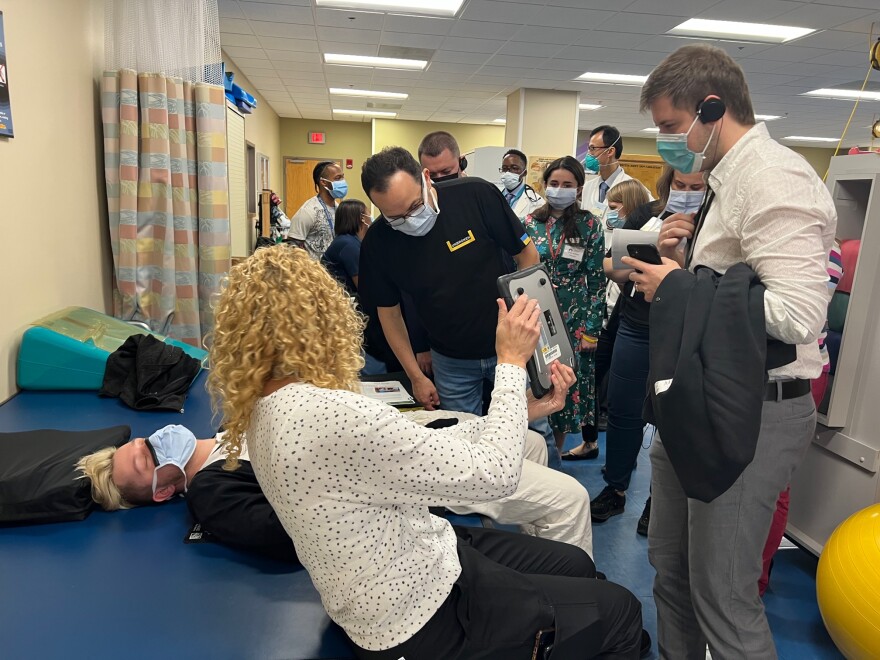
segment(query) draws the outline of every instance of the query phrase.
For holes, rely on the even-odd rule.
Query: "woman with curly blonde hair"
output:
[[[491,501],[514,493],[520,479],[527,420],[561,409],[574,372],[557,364],[553,368],[554,391],[540,400],[527,400],[525,363],[534,352],[540,330],[537,303],[522,296],[508,312],[500,301],[496,345],[499,365],[489,415],[444,429],[430,429],[404,417],[397,409],[356,393],[363,323],[340,285],[302,250],[281,245],[260,250],[232,270],[217,307],[209,387],[222,413],[230,452],[226,467],[233,469],[246,434],[250,461],[262,489],[292,540],[332,619],[342,627],[360,658],[528,658],[551,642],[538,632],[557,627],[555,657],[638,657],[641,618],[638,600],[619,586],[583,577],[596,574],[592,561],[582,549],[553,541],[495,530],[455,529],[444,519],[431,515],[427,507]]]

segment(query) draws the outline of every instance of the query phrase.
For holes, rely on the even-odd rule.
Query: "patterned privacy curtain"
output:
[[[146,322],[153,331],[199,346],[213,326],[212,300],[230,266],[230,232],[228,216],[224,87],[125,69],[104,73],[102,81],[102,107],[106,184],[115,279],[114,314],[120,319]]]

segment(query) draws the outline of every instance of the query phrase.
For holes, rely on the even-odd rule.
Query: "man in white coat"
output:
[[[500,179],[502,186],[502,191],[511,208],[520,220],[524,220],[529,215],[546,204],[545,200],[530,186],[525,181],[528,163],[526,155],[521,151],[514,149],[509,149],[503,156],[500,170],[501,174]]]

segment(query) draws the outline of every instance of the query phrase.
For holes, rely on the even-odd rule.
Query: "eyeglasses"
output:
[[[602,151],[608,149],[614,145],[604,146],[598,146],[590,145],[587,149],[590,153],[594,153]]]
[[[420,201],[415,207],[411,207],[407,213],[401,216],[385,216],[385,219],[391,227],[398,226],[404,223],[409,218],[420,214],[424,210],[425,206],[424,201]],[[422,184],[422,194],[424,200],[424,184]]]
[[[524,172],[524,168],[520,166],[516,165],[510,166],[503,166],[499,168],[499,173],[512,172],[510,173],[520,174]]]

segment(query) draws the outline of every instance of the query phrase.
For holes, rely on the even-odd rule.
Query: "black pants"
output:
[[[472,660],[531,660],[537,634],[540,630],[556,628],[551,660],[580,660],[589,658],[634,659],[639,657],[642,624],[640,601],[620,585],[595,579],[595,565],[586,553],[571,545],[499,530],[455,527],[462,571],[449,596],[430,620],[410,639],[394,648],[381,651],[369,651],[355,647],[356,655],[362,660]]]
[[[223,460],[201,469],[191,481],[186,494],[186,501],[191,514],[196,521],[219,542],[247,551],[300,565],[293,543],[261,490],[249,461],[241,461],[239,469],[231,472],[223,470]]]
[[[594,397],[595,423],[582,426],[582,437],[584,442],[596,442],[598,438],[598,427],[602,401],[606,398],[601,394],[608,389],[603,387],[603,383],[610,369],[613,349],[617,331],[616,316],[611,316],[613,320],[609,320],[609,327],[603,329],[599,334],[595,356],[595,384],[596,396]],[[614,319],[614,327],[611,326]]]

